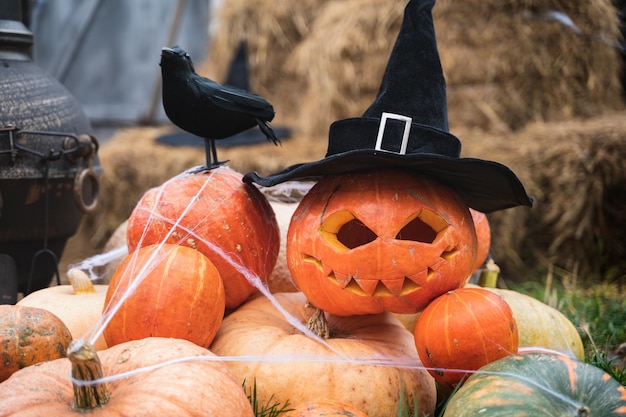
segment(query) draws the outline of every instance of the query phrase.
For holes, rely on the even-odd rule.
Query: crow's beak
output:
[[[163,47],[162,50],[162,56],[165,57],[170,57],[175,56],[178,54],[171,48],[167,47]]]

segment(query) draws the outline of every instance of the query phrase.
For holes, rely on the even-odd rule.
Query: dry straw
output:
[[[517,208],[495,213],[489,216],[492,227],[492,255],[503,268],[505,277],[512,280],[522,280],[539,265],[555,264],[576,275],[580,282],[604,281],[623,282],[626,277],[626,211],[626,197],[624,190],[626,177],[626,115],[622,112],[585,120],[573,120],[549,123],[536,123],[518,132],[501,137],[491,136],[467,143],[464,151],[471,156],[492,157],[510,166],[521,178],[535,202],[533,209]]]
[[[510,1],[456,2],[440,1],[435,9],[435,18],[442,63],[447,80],[451,124],[477,127],[491,131],[517,130],[529,122],[565,120],[576,117],[591,117],[608,110],[622,108],[619,77],[620,59],[618,52],[611,44],[617,40],[619,29],[616,11],[609,0],[563,1]],[[581,30],[580,35],[571,28],[546,16],[559,16],[564,19],[568,18]],[[548,12],[560,12],[560,15],[547,15]]]
[[[276,122],[282,123],[295,117],[301,104],[303,84],[299,77],[284,70],[285,63],[295,47],[309,34],[311,23],[326,0],[227,0],[216,10],[215,22],[216,30],[213,41],[208,47],[208,59],[196,67],[199,73],[219,81],[224,81],[235,50],[240,41],[244,40],[248,43],[251,89],[273,103],[277,113]]]
[[[616,42],[619,31],[616,11],[610,0],[563,1],[527,1],[483,0],[466,1],[438,0],[433,12],[442,65],[448,82],[448,96],[451,127],[473,127],[501,132],[518,129],[530,121],[565,120],[574,117],[587,117],[624,105],[618,94],[620,58],[616,48],[602,41]],[[378,88],[391,48],[398,32],[405,3],[391,0],[291,1],[271,1],[225,1],[219,13],[220,25],[210,49],[209,61],[203,68],[211,74],[223,76],[237,41],[245,36],[250,45],[253,87],[271,98],[279,114],[285,114],[296,127],[309,136],[326,135],[329,124],[336,119],[360,115],[372,101]],[[547,19],[543,14],[549,11],[557,11],[570,18],[582,35],[560,22]]]

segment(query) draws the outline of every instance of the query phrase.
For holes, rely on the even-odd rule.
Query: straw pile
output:
[[[615,43],[619,35],[619,26],[615,9],[610,0],[576,1],[553,0],[547,1],[485,1],[457,2],[447,0],[439,1],[434,13],[442,63],[448,84],[449,110],[451,123],[482,128],[491,131],[517,130],[529,122],[565,120],[576,117],[586,118],[609,110],[623,108],[619,75],[620,58],[616,48],[603,42]],[[577,34],[573,29],[545,16],[548,11],[562,12],[561,18],[569,17],[584,35]]]
[[[197,65],[197,72],[218,81],[226,79],[226,74],[234,53],[240,41],[246,40],[248,45],[251,90],[265,98],[273,104],[277,114],[275,121],[281,123],[294,119],[301,104],[301,95],[302,81],[298,75],[283,70],[285,63],[295,47],[309,34],[311,23],[326,0],[229,0],[223,2],[215,19],[216,31],[213,42],[208,49],[208,57],[206,61]]]
[[[433,13],[442,65],[448,84],[449,119],[451,127],[468,126],[501,133],[519,128],[531,121],[565,120],[575,117],[589,117],[604,111],[622,108],[619,77],[620,57],[616,49],[602,41],[615,42],[620,34],[616,10],[609,0],[566,1],[562,0],[482,0],[466,1],[438,0]],[[306,1],[296,5],[295,0],[270,2],[237,0],[224,2],[220,16],[221,28],[210,48],[209,60],[202,68],[209,74],[223,74],[239,38],[245,35],[250,45],[254,87],[273,102],[279,116],[284,112],[305,135],[324,135],[333,120],[360,115],[372,101],[377,91],[390,52],[400,26],[405,2],[378,0]],[[580,35],[562,23],[541,17],[545,11],[559,11],[571,19],[584,35]]]
[[[619,40],[619,25],[615,8],[609,0],[484,0],[466,1],[438,0],[433,12],[440,55],[448,86],[448,106],[451,131],[464,141],[464,153],[502,162],[515,170],[537,200],[533,210],[515,209],[493,215],[495,253],[506,268],[515,271],[524,264],[553,261],[582,275],[604,274],[615,255],[596,256],[599,248],[614,247],[619,252],[620,244],[612,244],[617,227],[605,227],[606,218],[611,217],[623,229],[623,218],[609,214],[612,206],[591,191],[607,191],[622,178],[600,145],[622,147],[624,132],[617,115],[604,129],[593,117],[623,109],[619,53],[611,44]],[[263,62],[263,68],[256,67],[259,91],[270,96],[278,113],[287,111],[290,123],[305,137],[323,137],[333,120],[361,115],[375,97],[390,52],[400,26],[405,2],[385,0],[346,0],[330,2],[310,0],[300,6],[288,1],[268,2],[261,7],[242,1],[224,2],[220,19],[224,28],[234,26],[244,31],[251,47],[251,63]],[[234,50],[235,40],[227,41],[231,34],[218,31],[206,68],[214,72],[230,59],[224,52]],[[596,177],[581,169],[589,164],[588,155],[594,155],[597,166],[613,167],[611,177]],[[296,17],[300,30],[285,30],[282,45],[275,28],[295,28],[288,11],[300,10],[305,13]],[[588,189],[594,199],[579,198],[577,207],[570,203],[576,189]],[[573,28],[548,17],[571,18],[577,29]],[[287,21],[274,22],[268,15],[286,17]],[[288,90],[277,87],[284,81],[289,82]],[[561,15],[545,15],[546,11],[558,11]]]
[[[311,33],[297,47],[287,63],[287,69],[295,74],[307,84],[303,91],[299,121],[304,132],[314,135],[327,133],[328,127],[334,120],[361,115],[371,103],[378,90],[391,48],[399,30],[405,3],[386,0],[372,0],[365,2],[358,0],[346,0],[342,1],[326,3],[312,26]]]
[[[520,280],[539,265],[553,264],[577,275],[581,282],[605,281],[622,282],[626,279],[626,212],[626,195],[623,188],[626,180],[626,114],[622,112],[587,120],[573,120],[561,122],[533,124],[521,131],[504,137],[488,137],[466,142],[465,153],[469,156],[496,159],[512,168],[518,175],[535,201],[533,209],[521,208],[511,209],[489,215],[492,228],[492,256],[504,268],[505,276],[513,280]]]

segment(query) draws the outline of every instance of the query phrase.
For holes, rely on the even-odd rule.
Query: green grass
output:
[[[292,410],[288,400],[284,403],[276,402],[273,401],[273,396],[269,398],[266,404],[260,404],[258,401],[256,379],[255,379],[251,388],[246,388],[246,380],[243,381],[242,386],[252,407],[255,417],[276,417]]]

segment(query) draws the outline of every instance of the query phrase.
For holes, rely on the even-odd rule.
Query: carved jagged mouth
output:
[[[349,276],[344,279],[339,279],[333,270],[325,274],[330,282],[359,296],[390,297],[407,296],[423,287],[413,280],[418,278],[422,282],[426,282],[431,279],[435,272],[432,268],[426,268],[425,270],[411,277],[407,277],[390,279],[363,279]],[[322,272],[324,269],[320,261],[314,257],[310,256],[305,256],[304,261],[314,263]]]
[[[390,297],[404,296],[414,292],[422,287],[407,277],[399,279],[383,279],[379,280],[375,279],[368,279],[368,280],[351,277],[347,280],[338,280],[332,272],[328,275],[328,279],[334,284],[342,288],[361,296]]]

